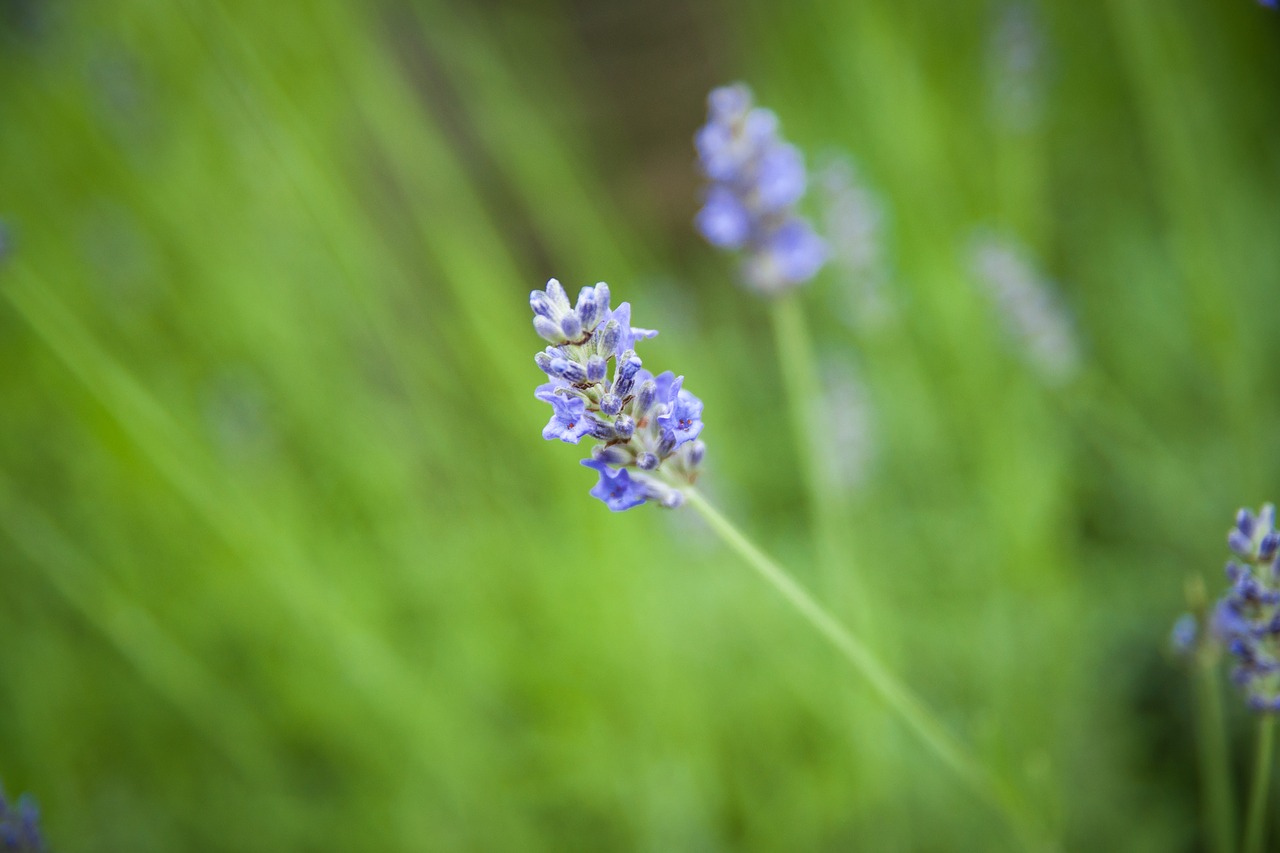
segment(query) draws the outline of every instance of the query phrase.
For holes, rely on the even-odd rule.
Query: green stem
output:
[[[825,462],[813,419],[821,413],[813,404],[822,399],[822,387],[802,306],[798,295],[793,291],[775,300],[771,306],[778,355],[798,458],[803,472],[818,564],[824,588],[843,601],[849,601],[854,612],[855,624],[864,631],[868,628],[869,610],[847,552],[841,543],[840,494],[832,475],[832,467]]]
[[[1197,737],[1199,744],[1202,783],[1206,825],[1210,834],[1211,849],[1217,853],[1230,853],[1236,849],[1235,823],[1233,817],[1233,804],[1221,694],[1216,668],[1210,663],[1197,664],[1195,676],[1197,706]]]
[[[1274,740],[1275,718],[1272,714],[1266,714],[1259,722],[1255,771],[1249,805],[1246,836],[1244,850],[1248,853],[1260,853],[1264,847],[1269,782],[1270,778]]]
[[[1033,831],[1010,789],[988,771],[946,729],[911,691],[892,674],[860,640],[841,624],[782,568],[745,537],[733,524],[708,503],[696,489],[686,488],[685,493],[689,504],[702,515],[717,534],[769,583],[833,646],[847,659],[880,697],[924,742],[928,748],[980,798],[1000,811],[1027,848],[1034,847],[1039,834]]]

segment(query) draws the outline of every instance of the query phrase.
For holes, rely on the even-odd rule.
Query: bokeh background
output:
[[[1190,576],[1218,589],[1226,529],[1236,508],[1280,495],[1275,366],[1280,358],[1280,19],[1249,0],[1080,2],[522,3],[4,0],[0,15],[0,517],[0,773],[10,794],[33,792],[54,851],[295,850],[1010,850],[1016,841],[866,689],[853,672],[690,514],[648,507],[615,516],[590,497],[578,449],[544,441],[526,293],[554,274],[572,289],[604,279],[660,337],[645,346],[646,365],[677,370],[706,402],[707,494],[871,643],[985,762],[1011,781],[1065,849],[1194,850],[1204,844],[1188,677],[1165,649]],[[735,286],[735,265],[692,232],[700,188],[691,141],[711,86],[747,81],[819,174],[805,210],[828,229],[838,259],[801,295],[825,381],[811,411],[832,466],[826,503],[846,539],[844,577],[817,569],[810,497],[790,428],[767,304]],[[1250,721],[1223,685],[1237,782],[1247,777]]]

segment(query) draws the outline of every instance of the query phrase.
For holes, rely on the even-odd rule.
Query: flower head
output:
[[[1231,586],[1215,607],[1212,624],[1214,632],[1237,662],[1232,679],[1244,690],[1249,707],[1259,711],[1280,712],[1280,561],[1276,558],[1280,547],[1280,533],[1275,530],[1275,507],[1268,503],[1256,514],[1244,509],[1240,510],[1227,536],[1227,545],[1237,558],[1227,562],[1226,574]]]
[[[706,449],[697,438],[702,431],[702,401],[683,388],[683,378],[668,371],[653,377],[633,350],[636,344],[658,332],[631,326],[631,307],[626,303],[610,309],[608,285],[583,288],[573,308],[560,284],[552,278],[544,291],[534,291],[530,298],[535,329],[551,345],[534,357],[549,380],[537,388],[534,396],[552,405],[552,415],[543,431],[543,438],[577,444],[584,438],[596,438],[591,457],[581,463],[599,473],[599,481],[590,493],[614,511],[624,511],[652,500],[670,508],[683,503],[682,484],[693,484]]]
[[[753,106],[750,90],[743,84],[713,89],[708,98],[708,121],[694,137],[702,170],[710,181],[702,207],[695,218],[695,226],[714,247],[746,252],[743,275],[746,285],[763,293],[777,293],[808,281],[817,273],[827,258],[826,246],[806,221],[796,215],[793,208],[804,194],[808,180],[801,151],[779,138],[777,117],[769,110]]]
[[[38,853],[45,849],[38,825],[39,811],[33,799],[24,793],[15,803],[10,804],[0,789],[0,850],[18,853]]]

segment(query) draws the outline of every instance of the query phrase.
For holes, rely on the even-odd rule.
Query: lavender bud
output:
[[[555,310],[551,300],[544,291],[533,291],[530,296],[530,305],[535,314],[551,319],[555,318]]]
[[[593,288],[585,287],[580,292],[575,310],[584,329],[593,329],[599,317],[599,306],[596,301]]]
[[[617,466],[622,465],[630,461],[630,457],[628,453],[616,446],[600,445],[595,445],[592,450],[592,457],[597,460],[613,466]]]
[[[586,367],[587,381],[594,383],[601,382],[605,377],[607,365],[605,359],[598,355],[593,354],[588,359]]]
[[[1255,519],[1253,515],[1249,510],[1243,508],[1238,511],[1236,519],[1236,527],[1244,536],[1248,537],[1252,536]]]
[[[673,430],[665,430],[662,435],[657,448],[657,453],[661,458],[665,458],[673,452],[676,446],[677,439]]]
[[[595,301],[599,307],[600,312],[602,316],[608,313],[610,309],[610,302],[611,294],[608,285],[604,282],[598,282],[595,287]]]
[[[574,384],[585,382],[587,377],[585,368],[581,365],[563,358],[558,357],[551,360],[551,374]]]
[[[700,466],[704,458],[706,447],[704,442],[698,440],[690,443],[688,454],[688,463],[690,467],[695,468]]]
[[[629,394],[634,386],[634,378],[621,378],[614,382],[614,393],[623,398]]]
[[[619,357],[617,370],[618,376],[628,379],[633,378],[642,366],[642,360],[632,351],[628,350]]]
[[[619,323],[615,320],[610,319],[604,326],[599,341],[599,351],[607,353],[615,353],[621,338],[621,328]]]
[[[552,370],[552,357],[544,351],[535,354],[535,362],[540,369],[546,373],[551,374]]]
[[[1280,533],[1275,531],[1271,531],[1262,538],[1259,548],[1259,559],[1265,562],[1269,562],[1276,556],[1277,550],[1280,550]]]
[[[541,315],[535,315],[533,319],[533,323],[535,330],[539,336],[553,344],[557,344],[562,343],[565,339],[560,327],[549,319]]]
[[[613,426],[618,438],[624,441],[629,441],[634,434],[635,426],[635,422],[630,416],[624,415],[619,415],[615,421]]]
[[[603,421],[593,421],[592,436],[602,441],[612,441],[618,437],[614,428],[611,424]]]
[[[633,411],[636,418],[642,420],[653,405],[656,399],[656,383],[652,380],[646,380],[640,387],[636,397]]]
[[[608,393],[601,398],[600,405],[601,412],[611,417],[619,414],[622,407],[622,401],[616,394]]]
[[[660,502],[663,507],[671,509],[681,506],[684,502],[684,497],[683,493],[676,489],[670,489],[661,497]]]
[[[557,279],[552,278],[548,280],[545,288],[545,292],[555,305],[564,311],[570,310],[567,295],[560,283]]]
[[[657,468],[660,461],[657,456],[652,453],[644,452],[637,456],[636,462],[638,467],[644,470],[652,470]]]
[[[1251,556],[1252,544],[1250,537],[1237,528],[1233,528],[1229,533],[1228,538],[1228,545],[1230,549],[1238,555],[1244,558],[1248,558]]]
[[[582,325],[577,314],[572,312],[564,315],[560,323],[560,328],[565,338],[572,341],[579,339],[582,335]]]

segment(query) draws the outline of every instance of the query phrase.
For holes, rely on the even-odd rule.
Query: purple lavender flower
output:
[[[573,308],[560,284],[552,278],[545,291],[534,291],[530,298],[536,331],[553,345],[535,355],[535,362],[549,379],[534,394],[554,409],[542,437],[577,445],[584,436],[598,440],[589,459],[581,462],[599,473],[599,481],[590,493],[614,511],[623,511],[650,501],[672,508],[683,503],[682,485],[694,483],[706,448],[697,438],[702,429],[702,402],[683,388],[683,379],[667,371],[654,378],[633,350],[636,344],[658,332],[631,326],[631,307],[627,302],[610,309],[607,284],[584,288]]]
[[[807,177],[801,152],[778,137],[778,120],[772,112],[753,106],[750,90],[742,83],[713,90],[708,97],[708,123],[695,134],[695,145],[704,174],[710,179],[703,205],[695,219],[695,226],[714,247],[746,252],[743,275],[746,285],[762,293],[775,294],[806,282],[816,274],[827,258],[826,246],[805,220],[798,217],[793,209],[806,190]]]
[[[593,433],[596,423],[594,419],[586,413],[584,400],[577,397],[567,397],[542,390],[549,386],[541,386],[536,394],[537,398],[550,403],[554,413],[542,433],[544,439],[552,440],[556,439],[576,445],[583,436]]]
[[[1280,536],[1275,527],[1275,507],[1267,503],[1257,514],[1241,509],[1227,537],[1227,543],[1236,558],[1227,562],[1226,573],[1231,586],[1214,609],[1213,631],[1237,661],[1232,680],[1244,690],[1248,705],[1254,710],[1275,713],[1280,711],[1280,561],[1276,558],[1280,545]]]
[[[16,853],[38,853],[45,849],[38,825],[39,814],[37,806],[30,796],[25,794],[19,797],[15,804],[10,805],[0,789],[0,850]]]
[[[614,512],[623,511],[643,504],[648,496],[645,484],[630,477],[626,468],[613,468],[604,462],[595,459],[581,460],[582,465],[598,471],[600,475],[599,482],[589,493],[603,502]]]

